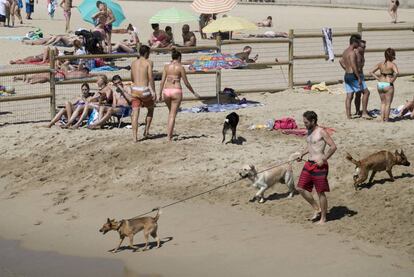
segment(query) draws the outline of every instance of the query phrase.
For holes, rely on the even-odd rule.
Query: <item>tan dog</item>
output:
[[[249,201],[253,202],[258,199],[260,203],[264,203],[265,199],[264,194],[267,189],[278,183],[286,184],[289,190],[289,198],[293,197],[295,190],[293,174],[292,165],[293,158],[300,154],[296,153],[289,158],[290,162],[288,164],[277,167],[274,168],[259,174],[256,169],[254,165],[245,165],[239,173],[242,178],[247,178],[252,181],[252,186],[258,189],[258,190],[254,197]]]
[[[356,171],[354,177],[354,186],[356,191],[358,186],[358,185],[362,184],[368,177],[369,171],[373,170],[368,182],[370,183],[372,182],[376,172],[382,171],[386,171],[390,177],[392,182],[394,179],[392,172],[392,169],[394,165],[410,166],[410,164],[402,149],[399,154],[397,149],[394,154],[388,151],[380,151],[369,156],[359,161],[353,159],[351,155],[347,153],[346,159],[350,161],[356,165]]]
[[[120,241],[118,245],[112,252],[116,253],[120,247],[125,237],[129,237],[129,246],[135,250],[139,249],[133,245],[133,238],[135,234],[143,230],[144,234],[145,244],[143,251],[147,250],[148,244],[148,238],[150,234],[156,240],[158,249],[160,246],[160,240],[157,234],[157,230],[158,226],[157,222],[161,213],[159,209],[155,217],[144,217],[118,221],[107,219],[107,221],[102,227],[99,231],[103,233],[103,235],[112,230],[118,232],[120,236]]]

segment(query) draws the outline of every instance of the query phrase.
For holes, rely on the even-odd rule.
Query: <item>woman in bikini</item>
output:
[[[389,8],[388,11],[392,19],[391,23],[397,23],[397,11],[400,4],[398,0],[390,0]]]
[[[138,46],[139,42],[140,43],[136,29],[136,28],[129,24],[127,28],[128,33],[130,36],[129,40],[128,40],[115,44],[112,49],[113,51],[118,52],[133,53],[137,52]]]
[[[174,49],[172,52],[172,62],[169,64],[164,66],[163,74],[160,87],[160,91],[162,92],[160,96],[160,101],[164,100],[169,110],[167,133],[167,137],[170,142],[172,139],[175,122],[176,115],[180,106],[182,99],[182,92],[181,79],[183,79],[184,83],[190,91],[192,93],[197,97],[199,96],[193,89],[187,78],[185,70],[181,63],[181,53]]]
[[[72,115],[76,113],[76,117],[82,112],[84,107],[87,103],[91,101],[92,97],[91,98],[90,88],[88,84],[89,83],[83,83],[81,87],[81,92],[80,97],[77,98],[73,103],[68,101],[67,103],[66,101],[65,107],[61,109],[47,126],[49,128],[51,128],[57,122],[62,119],[63,115],[67,120],[72,117]]]
[[[385,61],[378,64],[375,67],[371,72],[371,74],[378,82],[377,87],[381,101],[381,119],[385,122],[389,121],[390,107],[393,99],[394,93],[394,83],[398,76],[399,72],[397,66],[394,62],[396,56],[394,48],[387,48],[384,54],[385,56]],[[374,73],[380,70],[380,75],[378,76]]]

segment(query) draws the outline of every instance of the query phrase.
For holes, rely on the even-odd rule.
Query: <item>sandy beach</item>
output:
[[[410,162],[414,163],[413,120],[403,120],[384,124],[377,120],[345,119],[343,85],[329,86],[329,92],[308,92],[300,88],[273,94],[269,93],[247,94],[242,96],[260,103],[264,106],[237,110],[240,117],[238,133],[243,143],[239,145],[221,144],[221,129],[226,113],[178,113],[175,142],[167,144],[165,136],[168,110],[163,103],[156,110],[151,132],[157,137],[133,144],[131,130],[125,128],[93,131],[83,128],[76,130],[49,129],[41,127],[46,123],[13,124],[0,127],[0,237],[5,240],[18,240],[23,249],[54,252],[56,262],[63,255],[92,259],[89,263],[97,267],[109,258],[117,271],[121,261],[125,267],[121,276],[272,276],[414,276],[414,174],[413,167],[396,166],[393,170],[395,181],[391,182],[385,172],[377,173],[373,186],[365,185],[356,192],[353,187],[354,165],[345,160],[346,151],[358,159],[380,150],[404,150]],[[302,113],[313,109],[319,116],[321,126],[335,128],[333,137],[339,149],[330,160],[329,220],[325,226],[318,226],[306,220],[312,211],[300,195],[286,199],[286,186],[278,184],[268,192],[269,200],[263,204],[248,202],[256,191],[244,180],[183,203],[165,209],[159,221],[159,233],[162,239],[162,248],[135,252],[127,248],[116,254],[109,253],[117,244],[118,236],[114,231],[103,236],[98,231],[107,218],[125,219],[238,179],[238,172],[244,164],[254,163],[259,170],[286,160],[292,154],[305,146],[305,139],[262,129],[248,130],[250,124],[263,124],[269,119],[293,116],[302,128]],[[354,27],[359,22],[378,23],[388,21],[386,11],[370,10],[238,5],[230,14],[246,17],[256,22],[271,13],[276,19],[276,27],[284,32],[291,28],[320,28],[328,24],[333,27]],[[168,7],[171,3],[128,2],[121,2],[128,18],[139,27],[142,40],[147,40],[150,31],[145,22],[159,9]],[[64,25],[60,9],[53,24],[47,17],[45,5],[39,4],[29,25],[12,29],[0,28],[0,35],[22,35],[37,25],[48,33],[63,33]],[[35,276],[22,267],[4,249],[14,249],[9,242],[2,242],[0,276]],[[5,65],[11,57],[19,57],[40,52],[42,47],[23,45],[15,41],[1,40],[1,46],[10,50],[0,53],[0,64]],[[403,77],[395,82],[394,108],[413,98],[413,77]],[[379,108],[380,102],[375,82],[369,80],[368,87],[371,92],[369,109]],[[401,21],[410,21],[414,11],[401,9],[400,16]],[[293,163],[294,179],[298,180],[303,163]],[[85,27],[78,14],[74,11],[72,26]],[[412,57],[401,61],[407,70],[413,69]],[[60,102],[71,98],[78,91],[71,91],[60,98]],[[135,244],[142,246],[143,238],[141,232],[135,236]],[[381,55],[366,61],[371,65],[381,60]],[[183,107],[190,107],[201,104],[197,102],[186,102]],[[89,276],[91,271],[84,271],[76,276]],[[188,7],[187,3],[179,3],[177,7]],[[62,271],[69,269],[62,261]],[[38,259],[47,266],[48,261]],[[139,136],[144,132],[140,126]]]

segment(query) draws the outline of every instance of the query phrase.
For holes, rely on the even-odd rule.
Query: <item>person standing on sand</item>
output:
[[[131,100],[132,114],[131,118],[133,135],[134,142],[138,142],[138,123],[140,108],[145,106],[148,110],[146,118],[146,124],[144,134],[145,138],[149,137],[149,130],[153,116],[155,104],[157,97],[155,90],[155,84],[153,76],[153,63],[150,59],[149,61],[150,49],[147,45],[142,45],[139,50],[140,57],[131,63],[131,80],[132,78],[131,93],[132,98]]]
[[[297,186],[297,190],[302,196],[314,209],[314,215],[309,219],[313,221],[320,217],[319,224],[323,224],[328,220],[326,219],[328,202],[325,193],[330,191],[329,184],[327,179],[329,167],[327,161],[335,152],[337,148],[333,140],[325,130],[317,125],[318,118],[316,113],[312,111],[306,111],[303,115],[303,120],[308,132],[306,140],[308,144],[297,160],[301,161],[304,155],[309,154],[308,160],[305,164],[301,173]],[[319,201],[319,205],[312,196],[312,192],[313,186],[318,194]],[[325,153],[326,143],[330,147],[326,154]]]
[[[34,0],[26,0],[25,5],[26,3],[26,19],[31,20],[32,20],[31,15],[34,11]],[[38,0],[36,0],[36,4],[38,4]]]
[[[398,0],[390,0],[390,2],[389,6],[388,11],[392,19],[391,23],[397,23],[397,11],[400,4]]]
[[[72,0],[62,0],[60,4],[60,6],[63,10],[63,13],[66,21],[65,30],[67,32],[69,31],[70,27],[71,12],[72,6]]]
[[[362,84],[362,80],[359,73],[357,66],[357,56],[355,50],[359,47],[359,43],[362,37],[358,34],[355,34],[350,37],[350,44],[348,48],[343,52],[342,57],[339,62],[341,66],[345,71],[344,80],[346,95],[345,105],[346,109],[346,114],[348,119],[351,119],[351,105],[354,94],[359,91],[363,90]]]
[[[368,113],[367,107],[370,93],[366,84],[363,70],[365,63],[365,57],[364,57],[366,45],[366,41],[361,39],[358,48],[354,50],[356,54],[356,58],[358,71],[361,79],[362,81],[362,90],[358,91],[355,95],[355,101],[356,115],[361,116],[367,119],[371,119],[371,118]],[[362,103],[362,113],[360,110],[361,98],[361,94],[363,94]]]

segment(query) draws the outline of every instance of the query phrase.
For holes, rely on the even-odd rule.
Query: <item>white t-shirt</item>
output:
[[[5,16],[6,14],[6,3],[9,1],[5,0],[0,0],[0,15],[1,15]]]

